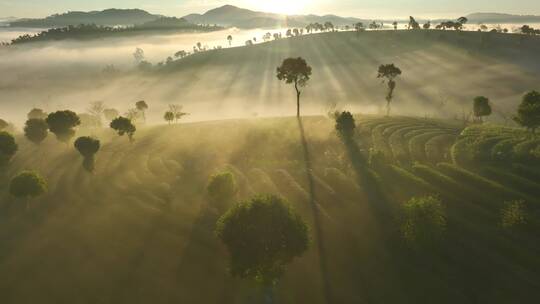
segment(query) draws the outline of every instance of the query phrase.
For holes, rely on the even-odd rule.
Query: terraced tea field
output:
[[[238,201],[259,193],[274,193],[285,197],[309,224],[312,243],[308,252],[289,266],[283,279],[276,288],[276,302],[283,303],[526,303],[539,296],[540,279],[538,207],[540,199],[538,166],[523,165],[522,157],[533,158],[538,165],[538,142],[517,129],[483,126],[464,128],[461,122],[408,117],[385,117],[358,115],[355,139],[358,153],[352,153],[334,132],[334,121],[324,117],[307,117],[302,120],[303,134],[296,119],[288,118],[218,121],[167,126],[139,127],[133,143],[105,129],[79,130],[78,135],[90,134],[99,138],[103,144],[97,155],[95,171],[91,174],[83,170],[81,157],[73,147],[60,143],[51,135],[39,147],[18,136],[19,151],[6,169],[0,172],[0,273],[9,274],[0,281],[0,291],[10,303],[252,303],[260,294],[255,284],[231,277],[228,272],[227,252],[214,235],[215,221],[223,212],[223,208],[210,204],[206,192],[207,179],[213,174],[225,171],[233,173],[238,185]],[[425,194],[440,196],[447,212],[448,231],[441,245],[422,252],[409,249],[400,238],[399,217],[401,205],[413,196]],[[36,170],[47,180],[49,191],[32,202],[27,211],[24,203],[8,195],[7,186],[12,176],[24,169]],[[528,226],[518,231],[508,231],[501,227],[501,211],[508,200],[524,200],[527,207]],[[471,159],[458,156],[463,148],[474,152]],[[377,189],[365,181],[364,176],[372,176]],[[504,156],[507,162],[492,162]],[[475,160],[474,164],[455,160]]]

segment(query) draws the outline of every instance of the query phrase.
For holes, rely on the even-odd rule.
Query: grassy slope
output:
[[[35,147],[19,137],[20,150],[8,169],[0,175],[0,273],[9,275],[0,281],[0,295],[4,303],[210,303],[250,303],[257,299],[257,288],[250,283],[231,278],[227,272],[227,254],[213,236],[213,224],[220,212],[207,205],[204,193],[208,176],[227,167],[234,172],[240,184],[240,199],[258,192],[277,192],[288,198],[315,231],[302,147],[296,120],[288,118],[239,120],[141,128],[133,145],[107,131],[94,131],[102,140],[95,173],[91,175],[83,171],[80,156],[70,147],[66,147],[49,137],[41,147]],[[440,188],[442,197],[449,209],[449,235],[445,247],[434,251],[432,255],[419,256],[403,249],[395,238],[395,218],[379,218],[370,207],[383,202],[369,202],[364,184],[357,182],[348,154],[332,132],[333,122],[323,117],[308,117],[304,122],[315,178],[315,197],[321,213],[322,253],[318,251],[317,239],[306,255],[292,264],[276,290],[279,303],[324,303],[323,282],[329,283],[331,303],[485,303],[527,302],[537,297],[539,272],[538,247],[530,235],[503,235],[497,226],[498,210],[484,200],[470,199],[461,192]],[[23,205],[6,194],[7,180],[18,171],[27,168],[39,170],[49,182],[49,193],[33,202],[33,208],[25,213]],[[426,192],[426,187],[418,185],[418,177],[397,170],[379,171],[388,202],[395,208],[410,195]],[[394,119],[361,116],[359,120],[362,132],[380,122],[391,123]],[[449,130],[456,127],[429,120],[423,128]],[[372,140],[361,132],[358,140],[365,150]],[[408,122],[422,123],[422,119],[399,118]],[[321,255],[327,271],[320,271]],[[427,192],[433,192],[437,182],[427,187]]]
[[[462,105],[469,106],[472,97],[482,94],[490,96],[499,111],[513,111],[524,91],[536,88],[539,80],[540,70],[536,57],[540,47],[540,39],[533,38],[522,41],[520,35],[505,35],[468,32],[463,33],[435,31],[407,32],[380,31],[357,34],[353,32],[329,33],[309,35],[247,47],[219,50],[195,55],[179,61],[165,69],[177,73],[173,76],[165,74],[152,90],[171,93],[171,99],[179,91],[186,101],[194,99],[212,104],[216,108],[227,112],[235,102],[252,111],[259,111],[258,107],[264,106],[280,113],[295,105],[290,102],[292,88],[281,84],[275,78],[275,67],[285,58],[291,56],[303,56],[313,67],[313,79],[304,94],[305,106],[313,111],[320,111],[320,107],[329,101],[336,101],[343,105],[362,107],[363,112],[369,108],[374,111],[383,104],[385,88],[376,78],[377,67],[383,63],[395,63],[404,71],[403,75],[398,82],[394,106],[401,113],[419,115],[444,115],[451,117],[462,112]],[[166,89],[171,78],[181,86],[172,91]],[[448,99],[448,106],[444,108],[438,107],[441,95]],[[482,37],[490,37],[488,42],[482,45]]]

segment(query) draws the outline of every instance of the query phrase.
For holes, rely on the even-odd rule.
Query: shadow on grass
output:
[[[319,255],[320,269],[323,282],[323,291],[326,303],[333,303],[332,299],[333,299],[328,273],[328,264],[326,258],[327,257],[325,244],[322,232],[321,221],[321,211],[317,205],[317,202],[315,194],[315,183],[313,175],[311,157],[305,134],[305,133],[302,121],[300,117],[297,118],[300,133],[306,172],[306,176],[308,181],[309,200],[313,215],[314,221],[315,238]]]

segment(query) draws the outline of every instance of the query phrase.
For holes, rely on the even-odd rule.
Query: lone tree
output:
[[[408,244],[414,247],[422,247],[434,245],[439,241],[446,231],[446,215],[444,207],[438,198],[431,196],[426,196],[424,197],[414,197],[404,204],[403,209],[403,217],[401,229],[404,237]]]
[[[473,103],[473,112],[475,117],[481,122],[483,122],[483,118],[484,116],[488,116],[492,113],[492,109],[490,105],[489,100],[487,97],[482,96],[478,96],[474,98]]]
[[[211,203],[219,208],[231,203],[235,198],[238,191],[235,179],[233,174],[229,172],[224,172],[211,176],[209,182],[207,186],[207,190]]]
[[[297,117],[300,117],[300,104],[301,88],[305,87],[310,78],[312,73],[312,69],[306,62],[303,58],[297,57],[299,58],[288,58],[284,60],[281,66],[277,68],[277,78],[282,81],[288,84],[293,84],[296,91],[297,97]]]
[[[111,109],[105,109],[103,112],[103,113],[105,117],[108,121],[111,121],[120,116],[119,111],[115,109],[109,108]]]
[[[380,65],[378,69],[378,74],[377,78],[383,79],[383,84],[385,81],[387,82],[388,90],[386,98],[387,104],[387,116],[390,116],[391,104],[393,98],[393,94],[396,86],[395,78],[401,75],[402,71],[397,67],[393,64],[386,64],[384,65]]]
[[[74,128],[81,123],[79,118],[76,113],[68,110],[63,111],[59,111],[49,114],[46,120],[50,131],[55,134],[58,140],[64,142],[68,142],[75,134]]]
[[[9,190],[10,194],[17,198],[26,199],[26,208],[29,208],[30,199],[41,195],[47,191],[47,185],[44,179],[38,174],[34,172],[28,171],[23,171],[16,176],[12,179],[9,186]]]
[[[537,128],[540,127],[540,93],[536,91],[531,91],[524,95],[521,103],[518,108],[518,112],[516,117],[514,119],[518,124],[524,127],[529,130],[534,134]]]
[[[168,122],[169,126],[175,119],[175,115],[172,111],[168,111],[166,112],[165,112],[164,116],[164,120]]]
[[[44,110],[38,108],[34,108],[27,114],[27,118],[30,119],[43,119],[43,120],[47,118],[47,113],[43,111]]]
[[[127,134],[130,141],[131,143],[133,140],[133,136],[136,130],[136,128],[132,123],[130,119],[123,117],[117,117],[110,123],[110,127],[116,131],[118,131],[117,132],[119,136],[124,136],[122,135]]]
[[[217,237],[226,245],[231,256],[231,274],[236,277],[253,279],[271,288],[283,274],[286,265],[292,261],[295,257],[299,257],[307,250],[309,243],[308,227],[302,219],[283,198],[273,195],[263,195],[255,197],[248,201],[242,202],[229,209],[218,221],[216,231]]]
[[[182,112],[183,107],[182,105],[174,104],[170,104],[169,107],[169,111],[173,113],[174,114],[174,118],[176,123],[184,116],[190,115],[188,114],[190,113]]]
[[[0,166],[2,166],[8,163],[10,159],[14,156],[18,149],[18,146],[15,141],[14,137],[10,134],[6,132],[2,131],[0,131]]]
[[[44,119],[30,119],[25,122],[24,133],[26,138],[35,144],[39,145],[45,140],[48,135],[48,131],[49,127]]]
[[[232,46],[232,42],[233,38],[232,35],[228,35],[227,37],[228,43],[229,41],[229,46]]]
[[[148,107],[147,103],[143,100],[136,102],[136,109],[140,112],[142,113],[142,117],[144,122],[146,123],[146,119],[145,112],[148,108]]]
[[[75,141],[74,146],[80,153],[84,158],[83,162],[83,166],[87,171],[92,172],[95,166],[95,160],[94,155],[99,151],[100,147],[100,141],[94,138],[85,136],[86,137],[80,137]]]
[[[350,139],[353,137],[356,126],[355,121],[353,116],[350,112],[344,111],[336,117],[336,123],[335,128],[338,133],[339,136],[343,139]]]

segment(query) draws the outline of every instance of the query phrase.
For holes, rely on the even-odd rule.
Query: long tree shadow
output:
[[[321,211],[317,204],[315,192],[315,183],[313,175],[313,170],[311,157],[302,121],[300,117],[297,118],[300,133],[307,179],[308,183],[309,200],[311,209],[313,214],[315,236],[319,258],[321,276],[323,281],[323,292],[326,303],[333,303],[332,298],[333,300],[328,274],[328,264],[326,258],[326,250],[321,224]]]

